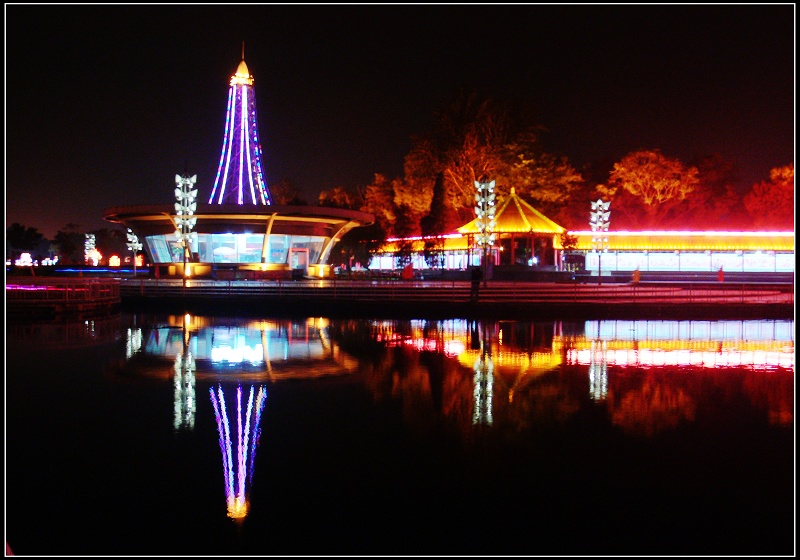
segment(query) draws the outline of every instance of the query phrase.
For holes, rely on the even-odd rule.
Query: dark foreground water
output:
[[[6,540],[17,555],[660,555],[792,555],[795,541],[794,432],[794,321],[598,321],[575,323],[290,319],[248,319],[125,314],[109,319],[73,323],[6,325]]]

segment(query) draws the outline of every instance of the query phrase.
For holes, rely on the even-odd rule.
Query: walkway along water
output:
[[[121,279],[120,292],[124,308],[203,313],[228,313],[296,315],[301,314],[340,316],[362,315],[396,317],[445,317],[572,318],[585,319],[606,317],[671,318],[794,318],[794,284],[648,282],[635,284],[547,283],[531,282],[491,281],[482,286],[477,301],[472,301],[470,281],[335,280],[250,281],[244,280],[189,280],[184,284],[181,280],[147,279]]]

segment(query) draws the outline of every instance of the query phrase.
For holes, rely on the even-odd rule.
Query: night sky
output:
[[[86,230],[114,226],[102,219],[104,209],[118,205],[172,203],[175,174],[197,174],[202,203],[211,192],[221,149],[229,79],[237,68],[244,40],[246,62],[254,80],[267,183],[290,180],[313,205],[321,189],[369,185],[375,173],[400,178],[413,135],[429,131],[436,111],[440,111],[462,90],[482,92],[498,100],[528,103],[546,130],[541,139],[546,151],[565,155],[576,168],[597,161],[614,162],[636,149],[657,149],[686,163],[695,157],[717,153],[736,164],[746,187],[768,178],[770,169],[794,162],[795,5],[550,5],[271,5],[74,6],[6,4],[6,227],[15,221],[51,237],[70,222]]]

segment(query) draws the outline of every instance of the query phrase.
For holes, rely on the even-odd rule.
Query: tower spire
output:
[[[230,81],[227,110],[222,150],[217,174],[209,203],[225,204],[272,205],[271,195],[265,180],[262,164],[262,154],[256,116],[256,99],[253,85],[254,81],[244,60],[244,41],[242,41],[242,59]]]

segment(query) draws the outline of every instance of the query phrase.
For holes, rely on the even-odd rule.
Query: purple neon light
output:
[[[223,390],[220,384],[216,394],[212,386],[209,391],[217,423],[225,483],[226,501],[230,517],[243,517],[246,513],[247,492],[246,485],[248,481],[252,484],[253,468],[256,448],[259,440],[261,415],[266,401],[266,392],[263,386],[259,388],[254,407],[254,387],[251,385],[243,425],[242,410],[242,386],[238,385],[236,394],[237,416],[237,432],[236,479],[233,470],[234,466],[230,425],[228,420]],[[250,473],[248,478],[248,455],[250,459]]]
[[[251,432],[250,446],[251,451],[250,456],[249,481],[251,485],[252,483],[254,468],[255,450],[257,449],[260,439],[260,426],[262,413],[266,402],[266,393],[265,389],[262,385],[258,391],[256,403],[256,409],[253,428]]]
[[[254,147],[253,151],[255,158],[255,165],[253,169],[257,179],[258,185],[258,190],[262,204],[271,204],[268,191],[265,186],[265,181],[263,175],[261,151],[260,142],[258,134],[256,112],[255,104],[254,104],[250,113]]]
[[[245,149],[247,156],[247,166],[248,170],[253,170],[250,138],[249,122],[247,118],[248,112],[243,111],[242,116],[242,125],[244,133],[245,143]],[[257,205],[253,181],[253,176],[252,172],[248,172],[248,182],[252,203]],[[245,99],[242,105],[249,108],[249,105],[246,103],[247,99],[247,92],[246,88],[244,92]]]
[[[238,182],[237,203],[241,205],[243,202],[243,186],[242,182],[243,168],[243,159],[245,148],[245,142],[244,142],[246,134],[244,107],[246,107],[246,86],[242,86],[241,95],[238,106],[240,117],[240,122],[238,131],[239,139],[238,168]]]
[[[254,91],[248,92],[247,86],[232,84],[229,90],[228,106],[222,150],[217,174],[209,203],[229,203],[244,204],[245,190],[249,187],[249,203],[271,205],[271,197],[264,178],[260,145],[258,134]]]
[[[230,501],[233,495],[231,459],[230,438],[229,426],[225,406],[224,396],[220,385],[219,390],[219,401],[212,388],[209,389],[217,423],[219,436],[219,443],[222,454],[223,462],[223,471],[225,483],[225,491],[227,500]]]
[[[227,108],[226,113],[225,128],[223,142],[223,146],[218,167],[218,171],[216,176],[214,186],[211,195],[209,199],[209,203],[213,203],[214,197],[216,193],[222,173],[223,165],[225,160],[226,146],[230,132],[230,125],[231,121],[230,119],[233,100],[233,88],[229,89]],[[224,190],[224,183],[220,192],[220,203],[221,203]]]
[[[248,132],[248,156],[253,158],[254,164],[249,160],[249,177],[256,180],[256,187],[262,204],[267,205],[271,204],[270,196],[264,178],[259,137],[258,132],[256,112],[256,106],[254,90],[252,90],[250,96],[251,101],[247,104],[248,113],[250,120]],[[254,203],[257,203],[253,194]]]
[[[238,418],[237,425],[238,429],[237,438],[237,471],[238,477],[237,484],[238,488],[237,497],[241,503],[245,500],[246,462],[246,452],[247,446],[243,440],[242,411],[242,386],[237,387],[237,410]],[[252,388],[251,386],[250,401],[252,404]],[[245,420],[249,425],[249,415]],[[248,415],[250,410],[248,406]]]

